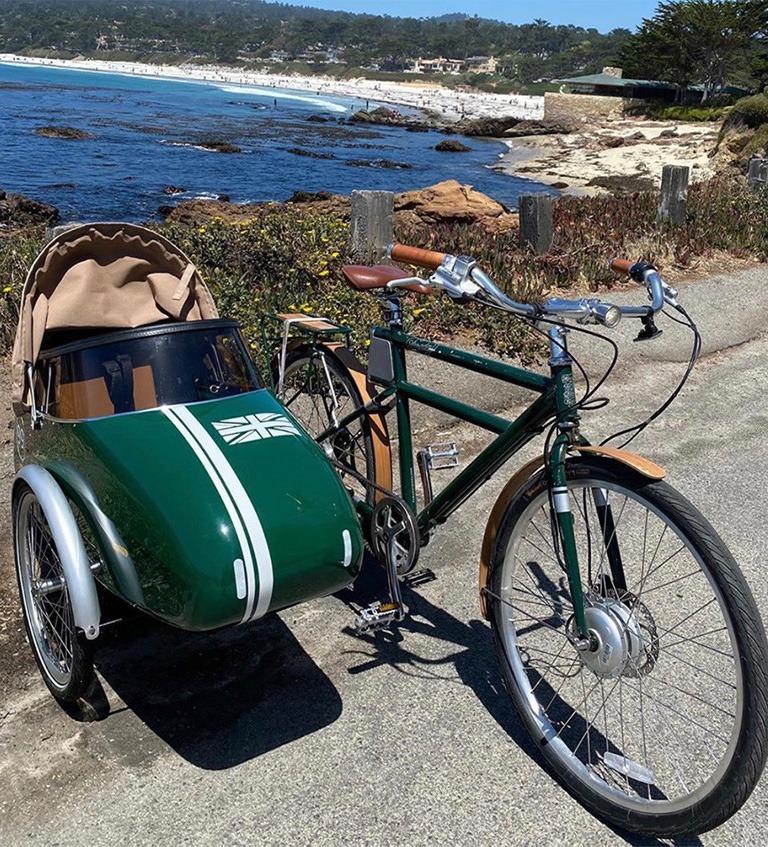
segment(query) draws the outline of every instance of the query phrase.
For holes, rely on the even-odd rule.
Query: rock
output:
[[[327,201],[334,197],[338,196],[326,191],[311,192],[296,190],[286,203],[311,203]]]
[[[462,135],[469,136],[502,137],[510,129],[521,123],[520,119],[511,117],[497,118],[486,117],[473,120],[466,120],[459,123],[456,128]]]
[[[472,148],[463,144],[459,141],[447,139],[438,143],[434,148],[436,151],[447,152],[469,152]]]
[[[403,115],[396,110],[383,107],[379,107],[371,111],[360,110],[349,117],[348,123],[353,124],[367,124],[398,127],[403,127],[411,131],[426,131],[434,127],[425,123]]]
[[[333,154],[328,152],[322,153],[297,147],[288,148],[288,152],[295,155],[318,159],[334,159],[335,157]]]
[[[331,119],[321,115],[315,114],[308,116],[306,120],[310,122],[325,123],[330,121]]]
[[[516,125],[512,126],[503,132],[503,138],[510,138],[547,135],[562,134],[569,134],[572,129],[562,124],[549,121],[521,120]]]
[[[230,203],[231,202],[231,198],[229,194],[222,194],[217,196],[217,200],[220,202],[226,203]]]
[[[0,189],[0,224],[5,228],[13,228],[36,225],[54,225],[59,222],[60,217],[59,210],[54,206],[34,200],[19,194],[7,193]]]
[[[238,222],[253,219],[264,204],[235,204],[219,200],[193,199],[183,202],[174,207],[162,206],[158,207],[158,213],[165,217],[166,221],[176,223],[197,226],[215,217],[220,218],[228,222]]]
[[[425,188],[395,195],[395,219],[397,225],[435,224],[445,222],[457,222],[478,224],[490,232],[505,232],[518,226],[518,215],[509,212],[498,202],[467,185],[462,185],[454,179]],[[274,204],[235,204],[209,200],[195,199],[185,201],[174,207],[162,206],[158,211],[169,222],[198,226],[216,216],[229,223],[256,219],[268,205],[274,208]],[[291,207],[318,213],[349,217],[351,198],[324,192],[296,191],[286,204]]]
[[[370,111],[362,109],[350,116],[349,123],[384,124],[394,124],[397,120],[402,120],[402,116],[396,110],[383,107],[378,107]]]
[[[551,184],[551,187],[560,190],[564,189],[569,187],[569,183],[562,181],[558,181]]]
[[[188,190],[185,188],[172,185],[168,185],[163,189],[163,193],[168,196],[172,196],[185,193]]]
[[[400,223],[411,224],[425,223],[432,224],[451,222],[478,223],[487,229],[495,231],[505,231],[517,225],[517,216],[510,213],[499,203],[486,195],[476,190],[470,185],[463,185],[455,180],[448,180],[432,186],[395,195],[395,214]]]
[[[325,191],[313,192],[297,191],[285,202],[293,207],[319,213],[337,215],[341,217],[349,217],[351,202],[349,197],[338,195]]]
[[[659,133],[658,138],[673,138],[677,137],[676,129],[665,129]]]
[[[70,127],[64,127],[45,126],[34,129],[36,134],[44,137],[66,139],[87,139],[94,138],[93,135],[85,131]]]
[[[343,163],[348,166],[365,167],[369,167],[383,169],[410,169],[414,166],[408,163],[401,163],[386,159],[367,160],[363,159],[356,159]]]
[[[625,144],[625,138],[621,136],[608,136],[601,139],[601,145],[605,148],[612,149],[620,147]]]
[[[218,140],[207,140],[199,143],[199,146],[211,151],[230,154],[242,152],[240,147],[231,143]]]

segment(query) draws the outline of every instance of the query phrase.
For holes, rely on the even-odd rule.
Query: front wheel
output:
[[[500,527],[492,559],[489,593],[494,640],[509,693],[527,728],[563,786],[594,813],[614,825],[657,838],[690,835],[716,827],[737,811],[756,785],[766,760],[768,712],[768,648],[759,613],[737,564],[711,526],[682,496],[664,482],[651,482],[615,462],[579,459],[569,461],[566,474],[592,648],[580,651],[574,644],[573,604],[559,544],[553,540],[550,498],[544,471],[536,475],[510,505]]]

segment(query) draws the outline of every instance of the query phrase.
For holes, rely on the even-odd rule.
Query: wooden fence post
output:
[[[553,224],[552,197],[544,192],[519,196],[519,212],[520,216],[519,231],[520,246],[529,247],[537,254],[545,254],[551,249],[553,242]]]
[[[749,163],[748,180],[748,185],[754,189],[763,189],[768,187],[768,159],[752,158]]]
[[[669,165],[663,167],[661,190],[657,212],[657,223],[668,223],[673,226],[682,226],[686,220],[686,213],[690,168],[686,166],[679,166]]]
[[[353,261],[365,264],[382,260],[385,255],[385,249],[393,239],[394,193],[385,191],[356,190],[351,193],[351,228],[348,249]]]

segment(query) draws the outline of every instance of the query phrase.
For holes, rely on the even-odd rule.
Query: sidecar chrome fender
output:
[[[479,573],[479,592],[482,617],[488,620],[488,611],[485,590],[488,585],[493,549],[498,533],[501,521],[510,504],[532,476],[544,466],[544,456],[537,456],[519,469],[506,484],[500,493],[491,511],[486,527],[481,549]],[[658,465],[647,459],[625,450],[603,446],[573,446],[570,450],[588,455],[599,455],[620,463],[653,480],[662,480],[666,475],[666,471]]]
[[[75,625],[82,630],[88,640],[93,640],[98,636],[101,616],[95,581],[91,570],[81,534],[65,495],[53,475],[39,465],[30,464],[23,467],[16,475],[14,487],[22,481],[28,485],[38,499],[55,541],[65,577],[74,615]]]

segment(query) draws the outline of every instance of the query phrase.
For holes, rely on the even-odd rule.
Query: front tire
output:
[[[578,651],[569,636],[574,634],[572,600],[558,545],[553,543],[549,492],[544,471],[536,474],[510,505],[500,527],[492,559],[489,598],[494,639],[508,691],[530,734],[563,786],[596,815],[617,826],[655,837],[693,835],[721,824],[741,807],[759,780],[768,752],[768,678],[768,648],[759,613],[737,564],[711,526],[680,494],[663,482],[652,482],[613,461],[576,459],[567,463],[567,479],[589,627],[593,635],[593,650]],[[609,531],[597,512],[608,502],[615,526]],[[625,584],[609,564],[611,547],[620,558]]]
[[[30,487],[21,482],[14,498],[13,521],[16,570],[26,633],[38,667],[47,686],[55,698],[63,703],[75,702],[88,691],[94,680],[92,643],[76,628],[71,600],[56,541],[39,500]]]

